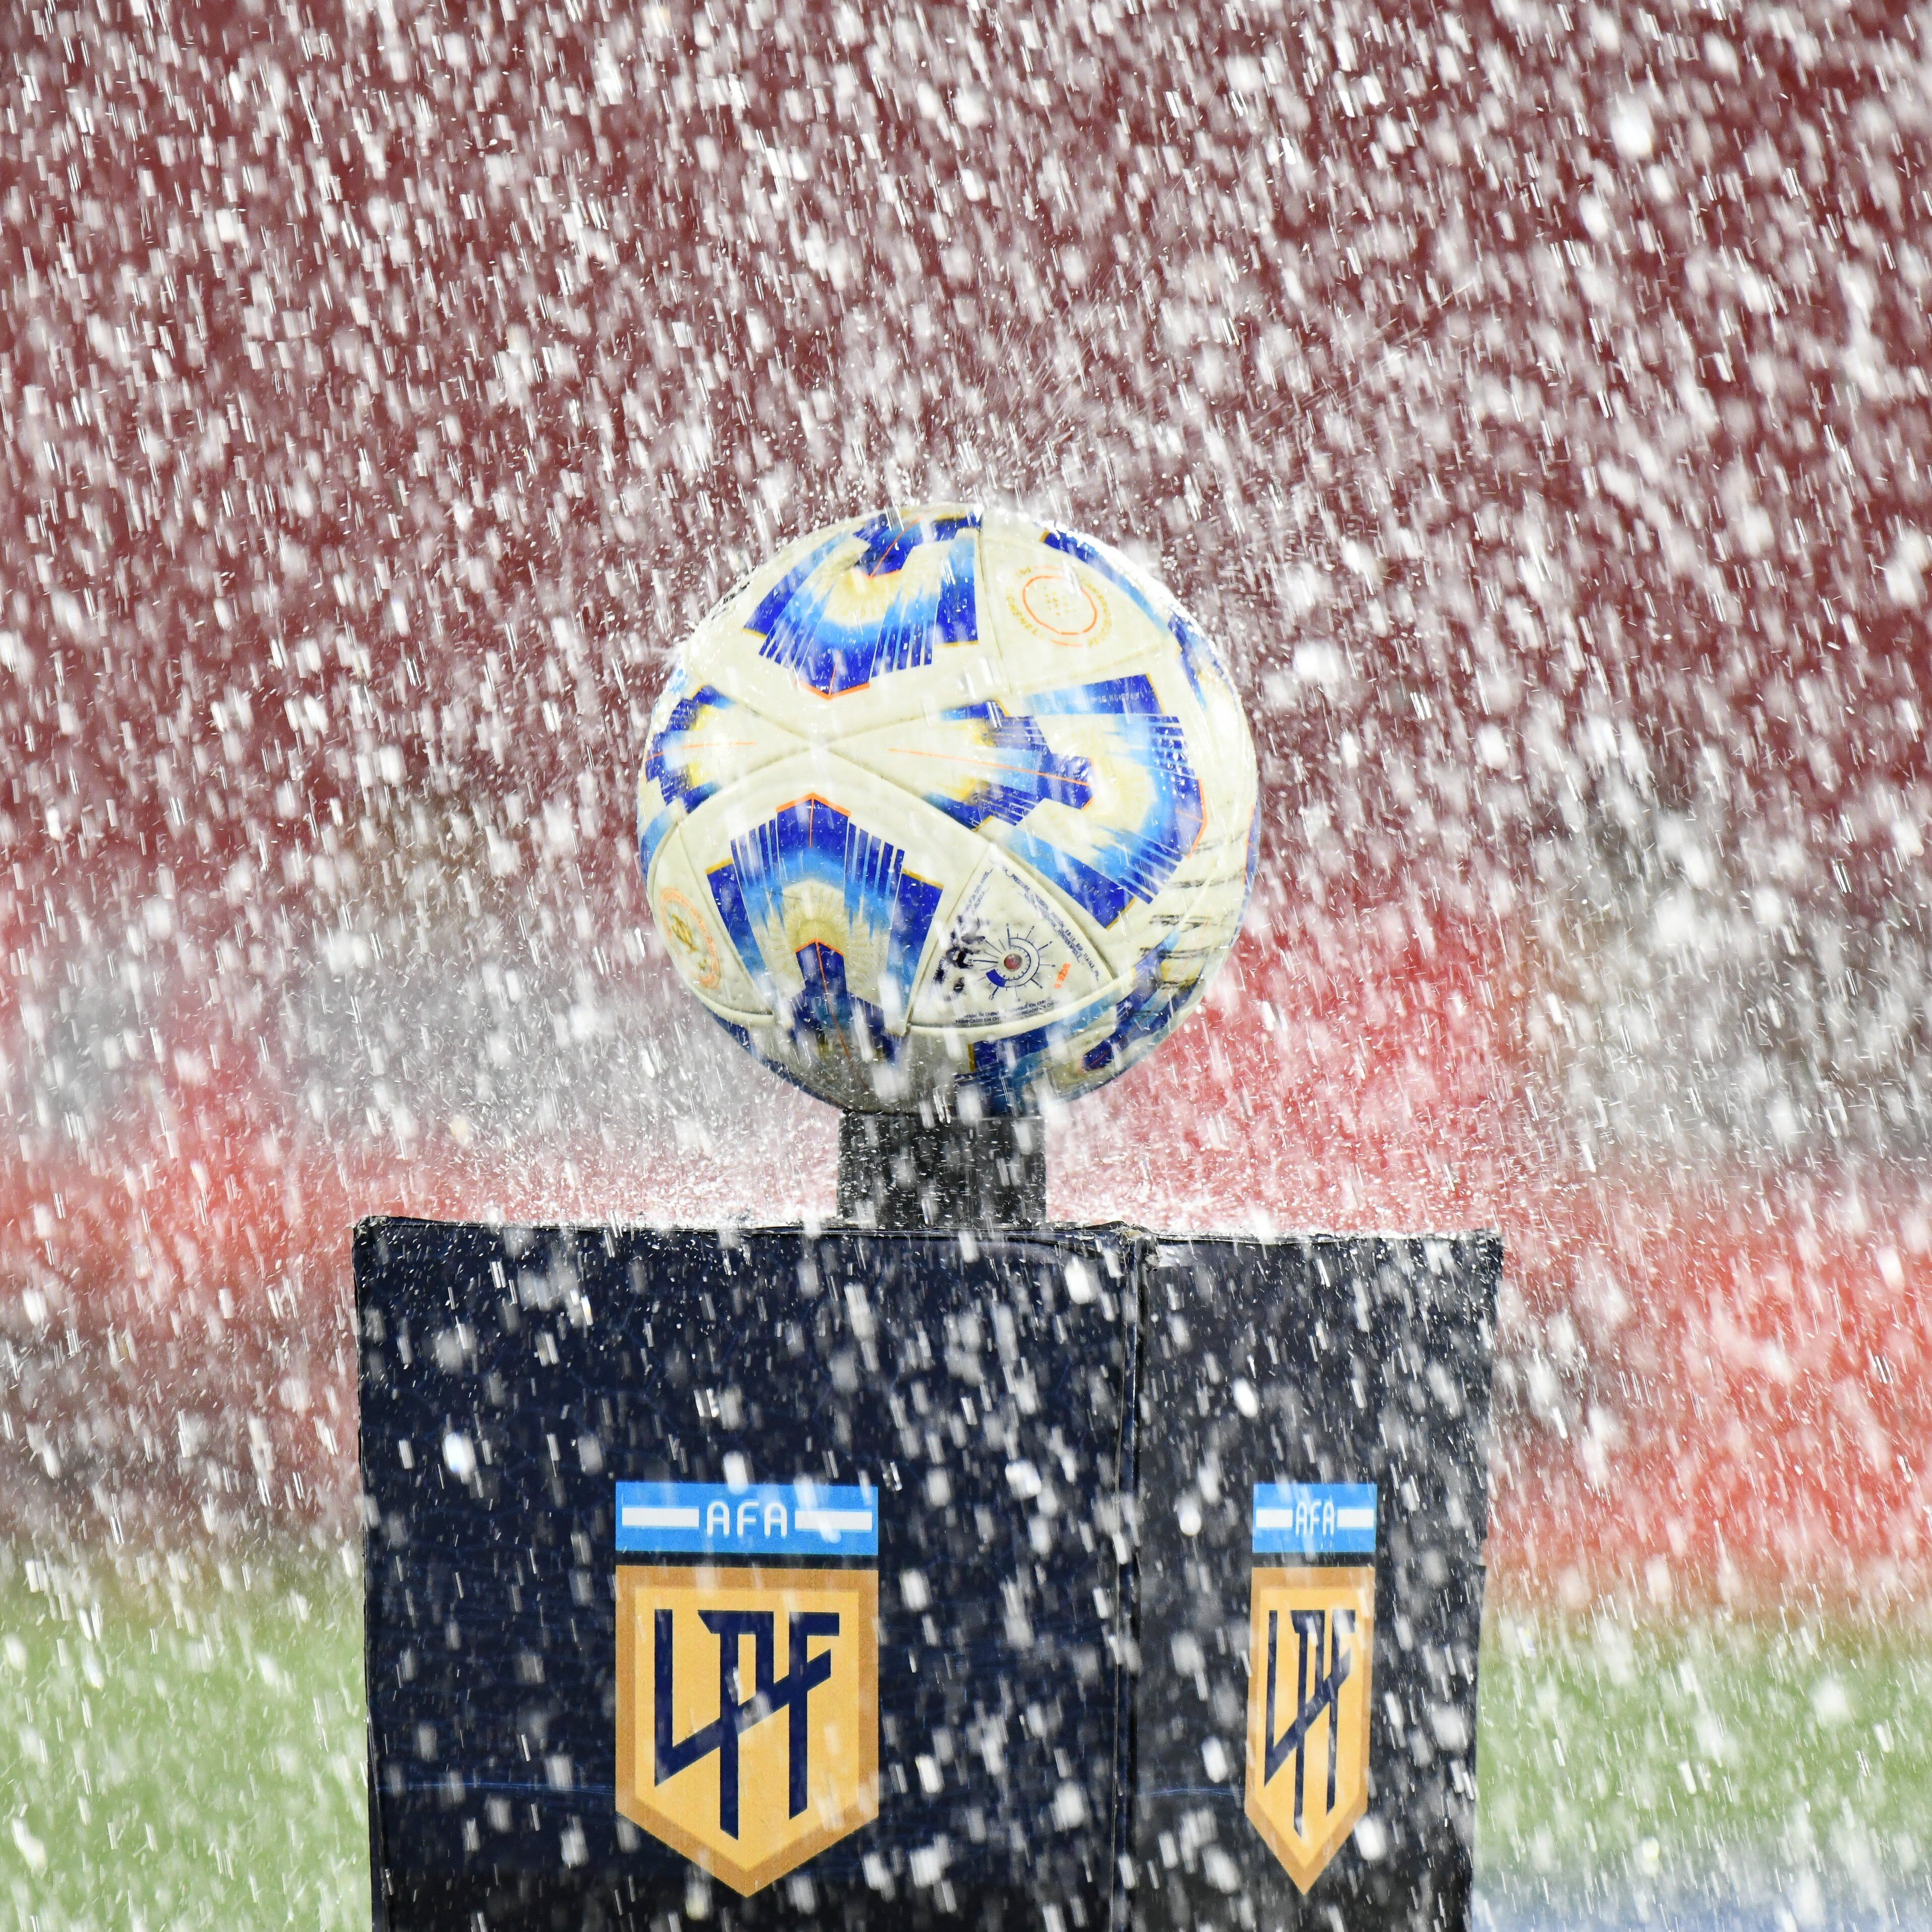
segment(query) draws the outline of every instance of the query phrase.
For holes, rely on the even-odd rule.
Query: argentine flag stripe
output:
[[[1376,1486],[1365,1484],[1258,1484],[1254,1488],[1252,1548],[1256,1553],[1289,1555],[1372,1555],[1376,1549]]]
[[[697,1508],[656,1508],[632,1504],[622,1508],[620,1512],[621,1528],[634,1530],[700,1528],[700,1514]]]
[[[794,1512],[794,1527],[797,1531],[813,1532],[836,1538],[845,1533],[868,1532],[872,1528],[872,1515],[868,1510],[844,1510],[800,1508]]]
[[[800,1482],[735,1486],[713,1484],[620,1482],[616,1484],[616,1547],[618,1552],[668,1555],[877,1556],[878,1545],[878,1493],[867,1487]]]

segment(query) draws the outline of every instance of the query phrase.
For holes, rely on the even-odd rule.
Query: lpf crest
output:
[[[745,1895],[761,1889],[878,1815],[878,1495],[870,1490],[800,1484],[737,1486],[689,1484],[617,1484],[619,1553],[650,1552],[661,1560],[617,1570],[616,1807],[620,1813]]]
[[[1302,1892],[1307,1892],[1365,1813],[1368,1804],[1374,1616],[1376,1489],[1370,1484],[1262,1484],[1256,1486],[1245,1809],[1247,1815]],[[1262,1567],[1262,1558],[1293,1554],[1305,1559],[1294,1567]]]

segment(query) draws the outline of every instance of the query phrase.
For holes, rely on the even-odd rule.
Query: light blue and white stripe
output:
[[[759,1556],[877,1556],[878,1546],[878,1493],[868,1487],[826,1485],[803,1480],[788,1484],[730,1484],[618,1482],[616,1486],[616,1547],[620,1552]]]
[[[1376,1550],[1376,1487],[1372,1484],[1257,1484],[1254,1488],[1252,1549],[1256,1553],[1310,1556],[1329,1555],[1372,1555]]]

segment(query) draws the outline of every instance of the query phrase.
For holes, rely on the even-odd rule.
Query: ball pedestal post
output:
[[[920,1114],[845,1113],[841,1118],[838,1177],[838,1215],[846,1224],[892,1232],[947,1226],[995,1229],[1042,1227],[1046,1222],[1046,1173],[1044,1123],[1035,1118],[992,1117],[974,1121],[929,1121]]]

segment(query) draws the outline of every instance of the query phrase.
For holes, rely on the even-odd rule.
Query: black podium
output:
[[[358,1228],[373,1871],[377,1923],[404,1932],[511,1928],[827,1925],[1462,1927],[1468,1919],[1492,1306],[1502,1252],[1497,1238],[1172,1240],[1123,1226],[983,1232],[512,1228],[381,1219]]]

